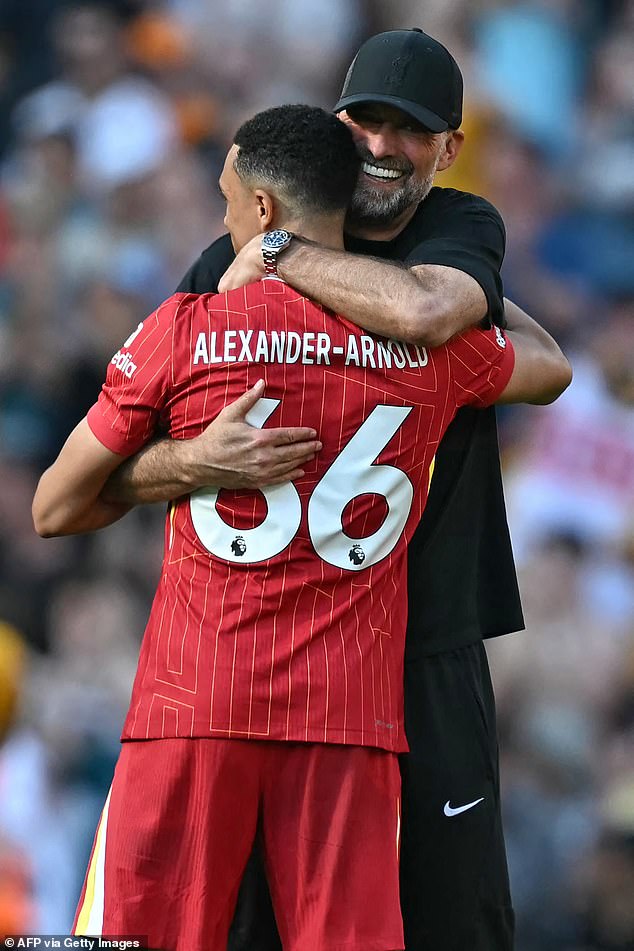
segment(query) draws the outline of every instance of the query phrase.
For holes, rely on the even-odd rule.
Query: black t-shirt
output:
[[[424,516],[409,546],[409,616],[407,642],[407,659],[465,646],[481,639],[520,630],[524,625],[502,490],[495,409],[461,408],[437,451],[434,473]],[[493,206],[483,199],[460,191],[434,187],[404,230],[390,242],[377,242],[346,238],[346,249],[408,264],[435,264],[453,267],[471,275],[483,289],[489,305],[488,317],[497,324],[503,320],[502,285],[499,272],[504,252],[505,235],[502,220]],[[229,235],[224,235],[206,249],[185,276],[177,290],[194,293],[213,292],[234,256]]]

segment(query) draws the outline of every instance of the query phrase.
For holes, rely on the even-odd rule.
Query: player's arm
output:
[[[204,486],[213,485],[225,488],[255,488],[282,483],[303,477],[305,464],[322,448],[315,430],[305,427],[283,427],[272,429],[259,429],[246,422],[246,415],[264,393],[264,381],[259,381],[247,393],[221,411],[201,435],[189,440],[160,439],[143,448],[139,453],[128,459],[113,472],[102,490],[103,501],[133,504],[167,501]]]
[[[572,369],[569,362],[552,336],[518,306],[509,300],[505,300],[506,332],[512,342],[515,354],[515,362],[512,375],[507,385],[497,402],[502,403],[527,403],[545,405],[557,399],[569,385],[572,379]]]
[[[484,291],[473,277],[455,268],[426,264],[410,267],[375,258],[327,248],[296,237],[278,261],[278,274],[297,290],[370,331],[423,346],[438,346],[457,333],[477,323],[487,315],[488,306]],[[246,245],[221,279],[220,290],[226,291],[256,280],[264,274],[259,235]]]
[[[109,525],[128,511],[129,505],[119,500],[106,498],[100,494],[108,478],[123,462],[151,440],[160,426],[169,427],[169,415],[165,412],[173,390],[175,377],[173,354],[174,339],[187,339],[196,297],[179,294],[168,299],[138,326],[108,364],[105,380],[97,400],[66,442],[57,460],[42,476],[33,503],[33,520],[38,533],[45,536],[86,532]]]
[[[32,506],[33,521],[37,533],[43,537],[48,537],[93,531],[111,524],[123,516],[130,509],[127,505],[104,501],[99,494],[108,477],[122,462],[124,457],[109,450],[98,441],[84,418],[71,433],[56,460],[43,474],[37,487]]]

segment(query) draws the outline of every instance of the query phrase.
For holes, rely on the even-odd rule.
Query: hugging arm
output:
[[[515,362],[513,372],[507,385],[497,402],[502,403],[518,403],[547,404],[556,400],[572,381],[572,369],[569,362],[553,338],[527,314],[512,302],[505,300],[505,312],[507,323],[507,334],[512,341],[515,354]]]
[[[104,501],[111,503],[138,504],[167,501],[206,485],[214,485],[225,488],[253,488],[280,483],[303,477],[303,467],[321,447],[314,429],[303,427],[285,427],[273,429],[259,429],[249,424],[244,417],[264,393],[264,382],[259,381],[247,393],[221,411],[200,436],[190,440],[160,439],[148,445],[121,465],[106,482],[101,495]]]
[[[278,274],[300,292],[372,332],[424,346],[438,346],[459,332],[477,323],[486,316],[488,308],[486,296],[477,281],[464,271],[441,265],[423,264],[411,267],[372,257],[326,248],[296,237],[278,261]],[[258,279],[264,274],[259,236],[246,245],[220,281],[220,291],[226,291]]]
[[[455,335],[487,318],[496,323],[502,316],[502,293],[499,273],[505,249],[505,229],[499,213],[488,201],[465,193],[444,193],[440,189],[436,196],[430,195],[404,230],[388,243],[348,238],[348,246],[363,253],[330,249],[296,236],[278,260],[278,274],[296,289],[367,330],[386,336],[429,347],[439,346]],[[242,249],[220,281],[220,289],[225,290],[257,280],[264,272],[259,238],[255,238]],[[392,260],[381,259],[384,253]]]

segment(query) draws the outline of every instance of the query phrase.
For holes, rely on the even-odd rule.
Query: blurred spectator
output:
[[[583,64],[579,30],[588,5],[572,0],[521,0],[508,4],[493,4],[476,22],[477,55],[480,67],[482,88],[519,131],[553,156],[558,157],[568,152],[572,143],[572,132],[577,103],[583,76]]]
[[[634,891],[634,835],[605,834],[592,857],[588,871],[585,893],[583,897],[585,908],[581,918],[579,951],[629,951],[634,945],[634,905],[632,898]]]
[[[238,99],[249,112],[288,101],[308,101],[320,104],[333,102],[338,83],[336,76],[345,66],[350,49],[356,45],[363,22],[363,4],[357,0],[272,0],[264,5],[256,0],[227,0],[221,6],[197,0],[169,0],[168,7],[187,31],[210,81]],[[326,50],[328,67],[324,69]]]
[[[625,544],[634,518],[634,309],[631,301],[620,301],[612,304],[592,330],[585,353],[573,359],[575,377],[571,387],[552,408],[532,414],[533,421],[524,443],[525,452],[510,481],[507,495],[515,545],[520,556],[537,541],[553,531],[566,531],[592,544],[600,544],[609,551]]]
[[[76,141],[80,181],[89,190],[112,188],[122,183],[137,180],[156,170],[168,156],[175,140],[175,119],[169,103],[153,85],[130,72],[127,64],[122,25],[108,6],[87,2],[64,8],[54,22],[54,43],[63,77],[31,93],[19,106],[16,113],[16,125],[24,137],[50,135],[54,125],[71,131]]]

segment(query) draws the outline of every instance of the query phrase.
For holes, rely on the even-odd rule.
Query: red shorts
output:
[[[142,935],[149,948],[165,951],[225,951],[239,885],[257,830],[261,826],[267,874],[284,951],[391,951],[404,948],[398,884],[398,856],[400,817],[400,776],[396,754],[368,747],[215,739],[136,740],[124,743],[98,830],[73,930],[78,935]]]

